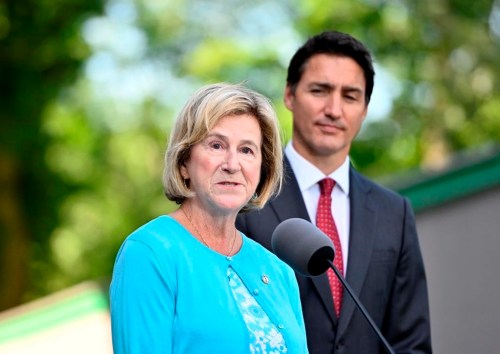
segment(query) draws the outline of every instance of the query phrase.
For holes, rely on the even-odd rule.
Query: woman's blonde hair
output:
[[[192,147],[204,139],[221,118],[231,115],[249,114],[255,117],[259,123],[262,135],[262,160],[260,181],[254,195],[242,210],[248,210],[256,208],[262,208],[272,195],[279,192],[282,183],[283,173],[281,134],[275,112],[269,100],[262,95],[240,84],[218,83],[205,86],[195,92],[186,103],[177,117],[174,127],[171,133],[165,157],[165,163],[163,175],[164,192],[168,199],[180,204],[187,198],[192,197],[193,193],[189,188],[189,183],[181,176],[181,167],[189,160]]]

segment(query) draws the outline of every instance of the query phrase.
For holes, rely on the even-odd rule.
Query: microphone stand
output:
[[[330,267],[331,267],[335,274],[342,284],[344,288],[348,293],[367,321],[382,343],[388,354],[395,354],[394,350],[390,346],[389,344],[375,324],[369,314],[365,308],[359,300],[338,270],[330,259],[326,259]]]

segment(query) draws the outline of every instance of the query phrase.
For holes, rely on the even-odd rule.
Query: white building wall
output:
[[[417,226],[428,279],[431,319],[434,353],[443,354],[500,353],[500,187],[473,196],[448,203],[417,213]]]

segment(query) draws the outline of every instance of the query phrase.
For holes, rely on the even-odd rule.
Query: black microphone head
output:
[[[333,261],[335,253],[333,243],[330,238],[319,229],[307,220],[296,218],[292,218],[284,221],[277,226],[273,233],[271,241],[273,252],[282,260],[294,269],[298,273],[304,276],[316,276],[325,272],[329,267],[328,260]]]

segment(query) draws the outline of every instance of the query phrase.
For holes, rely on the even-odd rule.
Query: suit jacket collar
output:
[[[271,200],[269,204],[278,217],[280,223],[281,222],[290,218],[302,218],[310,221],[307,210],[302,197],[298,183],[289,163],[288,159],[284,156],[284,182],[280,194],[275,198]]]
[[[375,206],[370,197],[371,186],[364,178],[351,167],[350,172],[350,183],[351,187],[350,194],[350,229],[349,256],[347,269],[346,280],[355,294],[359,297],[366,276],[368,271],[369,264],[374,246],[374,232],[376,219]],[[337,338],[340,338],[347,328],[350,321],[355,310],[355,304],[345,290],[344,290],[342,309],[337,332]]]
[[[374,235],[366,230],[373,230],[376,221],[375,208],[369,196],[371,187],[367,181],[351,167],[350,172],[350,230],[349,255],[346,280],[356,295],[360,294],[367,272],[374,244]],[[269,205],[277,216],[280,222],[290,218],[298,217],[310,221],[297,181],[286,156],[284,160],[284,182],[282,190],[279,196],[270,201]],[[311,278],[333,323],[337,325],[337,338],[341,338],[346,329],[355,310],[355,304],[345,290],[344,292],[342,308],[340,319],[336,317],[326,274]]]
[[[301,218],[310,221],[310,219],[299,188],[296,178],[287,158],[285,156],[284,161],[284,183],[281,193],[275,199],[271,200],[269,204],[278,218],[280,222],[290,218]],[[338,323],[331,298],[331,293],[329,289],[329,283],[326,273],[322,275],[310,278],[316,288],[329,315],[334,324]]]

